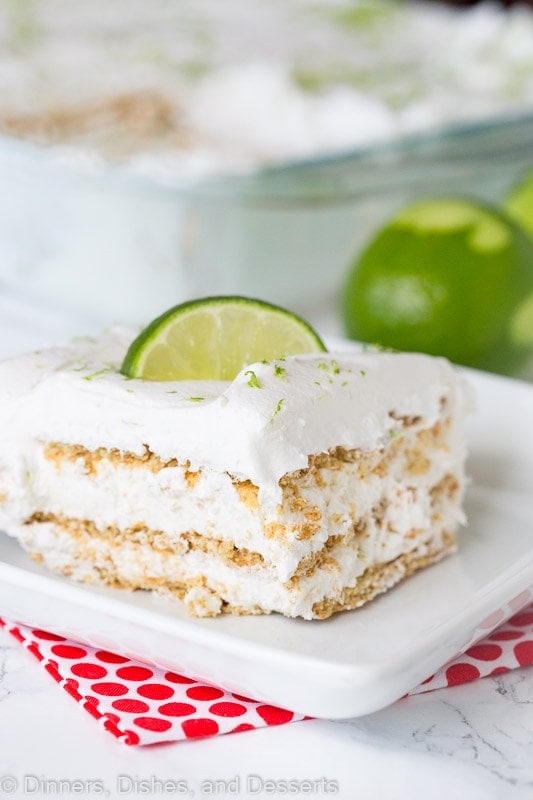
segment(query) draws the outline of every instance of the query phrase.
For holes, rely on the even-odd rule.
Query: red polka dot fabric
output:
[[[306,719],[302,715],[208,685],[191,677],[133,661],[121,655],[73,642],[51,632],[19,625],[0,619],[0,624],[37,658],[52,677],[90,714],[110,733],[127,745],[146,745],[244,731]],[[533,604],[519,610],[524,601],[524,596],[515,600],[515,605],[492,616],[482,623],[473,636],[473,644],[461,655],[445,666],[408,694],[416,694],[463,683],[482,677],[533,664]],[[494,627],[514,610],[515,614],[499,627]],[[485,638],[475,641],[484,630]]]
[[[206,684],[191,677],[137,662],[120,655],[67,640],[57,634],[16,624],[0,619],[0,625],[4,627],[37,658],[53,678],[89,713],[109,732],[125,744],[134,745],[146,745],[248,730],[304,719],[302,715],[243,697]]]
[[[463,653],[411,691],[410,695],[426,692],[436,689],[453,686],[490,675],[496,675],[517,668],[533,664],[533,603],[511,617],[499,627],[488,634],[484,639],[473,644]],[[484,629],[488,631],[520,606],[519,600],[532,596],[530,592],[513,602],[507,611],[503,610],[485,620],[479,627],[478,631]]]

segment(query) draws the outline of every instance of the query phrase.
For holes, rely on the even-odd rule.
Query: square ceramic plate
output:
[[[347,718],[372,712],[394,701],[528,601],[533,580],[533,385],[469,370],[466,375],[476,389],[479,405],[468,426],[471,483],[467,495],[468,526],[461,532],[459,553],[417,574],[363,608],[322,621],[289,620],[277,615],[258,617],[227,617],[199,620],[189,618],[179,602],[163,600],[147,592],[134,593],[75,584],[51,574],[29,560],[15,541],[0,535],[0,614],[16,621],[47,628],[71,638],[182,672],[246,695],[313,716]]]

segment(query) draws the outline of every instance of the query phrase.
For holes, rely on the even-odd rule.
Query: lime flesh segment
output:
[[[211,297],[184,303],[170,309],[147,326],[130,346],[120,371],[128,377],[154,381],[193,380],[232,380],[249,363],[305,353],[324,352],[326,348],[319,336],[303,319],[280,307],[261,301],[243,297]]]

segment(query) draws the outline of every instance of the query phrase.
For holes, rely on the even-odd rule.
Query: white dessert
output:
[[[524,4],[505,10],[489,0],[470,8],[389,0],[337,0],[333,2],[242,0],[162,0],[94,0],[90,3],[74,3],[69,0],[12,1],[0,4],[0,132],[57,147],[58,155],[83,171],[108,159],[128,162],[140,171],[164,180],[240,170],[351,149],[413,133],[530,110],[533,98],[533,14]]]
[[[0,363],[0,526],[51,569],[79,580],[170,592],[183,599],[192,614],[280,612],[288,616],[325,617],[338,610],[357,607],[419,567],[427,565],[454,549],[456,529],[462,518],[465,449],[461,430],[466,399],[462,380],[446,360],[415,354],[369,353],[324,353],[250,365],[231,382],[184,381],[165,383],[129,380],[118,371],[134,332],[116,329],[99,339],[78,341],[66,348],[45,351]]]

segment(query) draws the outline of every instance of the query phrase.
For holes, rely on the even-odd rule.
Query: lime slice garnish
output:
[[[424,200],[407,206],[385,225],[354,263],[344,290],[343,311],[346,330],[351,337],[401,350],[416,351],[445,356],[458,363],[512,373],[531,352],[530,340],[524,333],[526,311],[515,317],[519,305],[533,292],[533,242],[519,226],[503,213],[493,207],[461,197],[449,197]]]
[[[236,296],[222,296],[205,298],[184,303],[170,309],[150,323],[130,345],[120,371],[129,377],[155,381],[193,380],[232,380],[248,364],[292,355],[326,351],[325,345],[309,324],[296,315],[282,308],[259,300]]]

